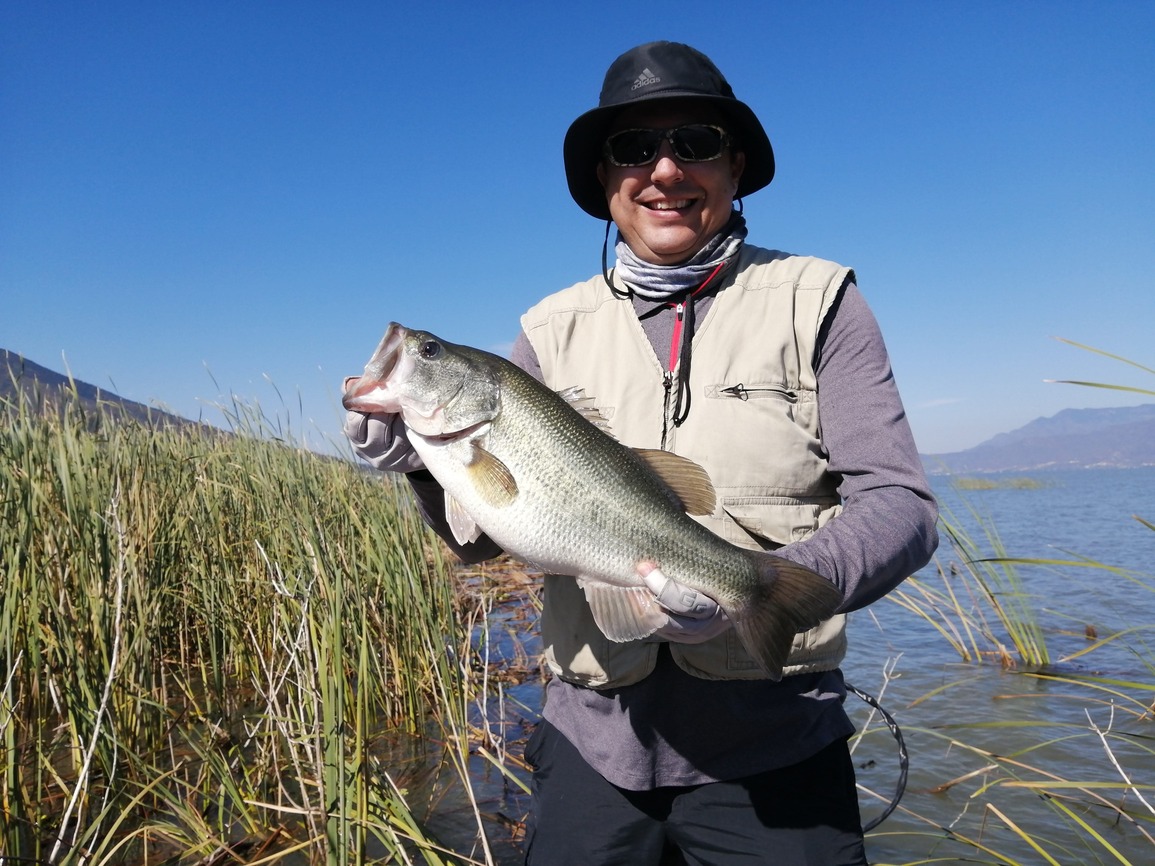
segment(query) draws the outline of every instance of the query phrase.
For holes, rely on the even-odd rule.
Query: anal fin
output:
[[[620,642],[642,639],[652,634],[667,622],[667,615],[658,604],[649,589],[643,586],[623,587],[595,581],[580,581],[599,630],[610,640]]]

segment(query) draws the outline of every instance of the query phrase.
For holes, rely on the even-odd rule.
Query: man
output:
[[[735,545],[771,550],[828,578],[843,594],[843,613],[875,601],[927,562],[937,545],[936,508],[907,424],[882,338],[848,267],[747,245],[745,221],[733,203],[771,183],[775,168],[772,147],[760,122],[708,58],[688,46],[658,41],[627,51],[607,71],[598,107],[575,119],[564,140],[565,167],[572,197],[591,216],[617,228],[616,267],[608,271],[604,246],[601,275],[546,298],[525,314],[511,359],[556,390],[577,384],[593,397],[618,438],[628,445],[672,450],[705,466],[718,493],[718,507],[702,522]],[[551,672],[542,720],[525,750],[535,775],[527,864],[570,864],[860,864],[866,861],[847,737],[852,733],[839,666],[846,650],[842,613],[797,638],[781,682],[765,679],[714,602],[655,570],[646,580],[669,619],[648,640],[612,644],[599,633],[581,591],[570,577],[546,575],[541,630]],[[345,431],[361,455],[380,468],[407,472],[427,521],[447,539],[442,491],[409,448],[399,419],[350,413]],[[473,562],[500,552],[484,536],[470,546],[450,545]]]

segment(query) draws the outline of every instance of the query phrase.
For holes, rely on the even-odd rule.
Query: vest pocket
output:
[[[705,386],[705,398],[723,401],[722,405],[729,404],[737,406],[744,403],[767,407],[773,406],[773,413],[783,415],[793,421],[797,420],[795,416],[799,405],[812,401],[813,392],[806,392],[773,382],[732,382],[712,384]],[[743,414],[743,417],[749,420],[749,416]]]
[[[543,576],[545,601],[539,621],[547,664],[553,674],[566,681],[583,687],[600,689],[629,685],[642,679],[652,671],[656,662],[658,643],[635,641],[620,643],[612,642],[601,633],[594,620],[583,591],[572,576],[547,574]]]
[[[792,542],[802,540],[813,534],[825,520],[822,513],[836,506],[838,500],[804,500],[793,497],[752,496],[748,497],[723,497],[722,510],[729,519],[721,521],[721,533],[727,541],[749,549],[774,550]]]

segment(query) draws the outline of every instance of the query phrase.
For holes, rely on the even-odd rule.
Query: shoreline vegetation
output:
[[[107,864],[513,864],[528,802],[520,745],[536,717],[541,678],[535,635],[539,580],[508,560],[463,569],[424,527],[402,482],[294,446],[291,430],[243,403],[226,408],[233,435],[206,435],[195,428],[154,429],[64,400],[58,412],[37,412],[26,397],[0,403],[0,863]],[[976,541],[953,515],[943,515],[947,538],[933,577],[913,577],[881,604],[883,617],[913,616],[933,629],[957,679],[905,700],[897,714],[912,750],[950,751],[958,773],[913,782],[895,814],[867,837],[887,863],[1137,863],[1155,858],[1155,625],[1139,622],[1099,635],[1070,611],[1071,628],[1056,637],[1023,578],[1032,569],[1093,571],[1143,594],[1155,592],[1155,578],[1095,562],[1015,559],[977,514],[985,538]],[[893,743],[883,721],[869,714],[854,745],[859,767],[881,766],[864,775],[864,813],[893,786]],[[966,718],[975,685],[994,683],[1013,712],[996,719]],[[1138,674],[1094,673],[1095,653],[1126,647]],[[880,698],[901,692],[904,662],[896,657],[870,685]],[[1091,765],[1071,760],[1075,746],[1100,756]],[[1031,478],[996,482],[1031,489]]]
[[[974,491],[1004,489],[1013,489],[1028,490],[1039,489],[1046,486],[1046,482],[1036,478],[1028,477],[1015,477],[1011,478],[995,477],[977,477],[961,476],[952,479],[951,484],[956,490],[967,491]]]

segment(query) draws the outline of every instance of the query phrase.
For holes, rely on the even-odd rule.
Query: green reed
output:
[[[526,771],[470,725],[471,711],[485,716],[484,660],[472,657],[468,629],[490,610],[485,603],[467,608],[453,590],[454,570],[393,481],[293,447],[291,427],[237,401],[224,409],[232,435],[186,429],[150,430],[73,407],[45,417],[18,400],[2,409],[0,436],[0,862],[18,858],[57,863],[187,862],[494,863],[474,787],[481,759],[519,785]],[[898,811],[870,838],[900,843],[892,862],[1146,862],[1129,851],[1155,841],[1150,734],[1155,688],[1148,678],[1076,674],[1054,665],[1021,572],[1034,568],[1096,568],[1155,592],[1155,581],[1085,560],[1033,561],[1010,557],[989,522],[980,521],[989,549],[975,543],[949,515],[943,523],[955,557],[935,578],[911,579],[889,598],[899,606],[933,625],[965,662],[994,658],[1001,666],[972,665],[924,695],[903,695],[901,673],[893,676],[894,695],[917,775],[918,754],[941,747],[958,762],[951,779],[914,779]],[[389,725],[444,744],[443,763],[456,778],[476,830],[472,856],[449,851],[429,827],[443,806],[429,790],[427,766],[410,771],[384,743]],[[1025,706],[1015,718],[984,717],[970,690],[974,681],[994,676],[1014,683],[1000,699]],[[1146,624],[1094,639],[1059,664],[1125,642],[1155,674]],[[1102,745],[1101,766],[1071,766],[1068,754],[1082,741]],[[1086,725],[1060,716],[1073,701],[1087,711]]]
[[[452,568],[395,483],[343,460],[326,458],[272,439],[277,432],[258,411],[233,403],[230,434],[191,426],[151,429],[68,399],[46,414],[21,397],[0,407],[0,800],[0,857],[54,863],[115,863],[177,855],[213,861],[228,852],[341,863],[398,855],[401,839],[430,852],[436,848],[414,831],[401,790],[373,755],[389,726],[422,731],[431,723],[457,731],[465,726],[464,701],[444,697],[469,693],[468,636],[460,626]]]
[[[1155,849],[1155,788],[1149,775],[1155,756],[1146,733],[1150,716],[1080,694],[1078,682],[1051,679],[1037,691],[1007,682],[1005,694],[992,694],[989,683],[978,683],[972,676],[916,698],[899,712],[915,768],[907,794],[895,815],[870,836],[879,863],[973,862],[1014,864],[1053,863],[1147,863]],[[917,760],[937,752],[950,756],[951,772],[943,779],[917,769]],[[1024,705],[1011,711],[996,705],[1007,701]]]
[[[984,490],[1007,489],[1018,489],[1022,490],[1037,489],[1045,485],[1038,479],[1027,477],[1005,478],[984,478],[960,477],[952,480],[952,486],[959,490]]]
[[[987,553],[952,514],[940,515],[940,526],[959,560],[946,567],[938,566],[938,582],[923,578],[911,578],[889,596],[890,600],[921,617],[935,628],[965,661],[994,657],[1006,668],[1020,664],[1036,669],[1051,663],[1045,635],[1037,619],[1035,599],[1026,588],[1017,561],[1008,556],[994,525],[977,514],[972,513],[985,533],[990,549]]]

